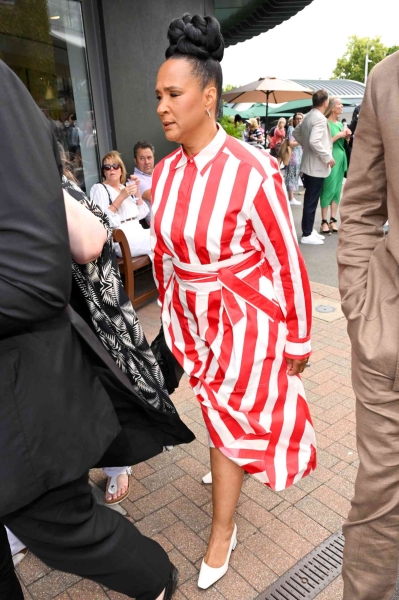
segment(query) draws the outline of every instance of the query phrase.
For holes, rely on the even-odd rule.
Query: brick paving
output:
[[[354,398],[350,380],[350,350],[344,317],[338,312],[335,320],[315,312],[311,367],[305,370],[303,378],[318,438],[319,466],[313,474],[287,490],[276,493],[246,475],[237,511],[238,545],[232,556],[230,569],[225,577],[208,591],[202,591],[197,588],[198,569],[205,550],[210,528],[212,510],[211,487],[202,484],[201,479],[209,470],[209,455],[206,432],[199,407],[185,377],[173,399],[183,419],[195,433],[197,439],[190,445],[179,447],[134,467],[129,497],[120,506],[141,532],[160,542],[180,571],[180,585],[175,600],[253,600],[289,568],[340,527],[348,511],[358,462],[356,452]],[[126,597],[72,575],[53,571],[29,553],[18,567],[26,598],[32,600],[122,600]],[[151,341],[159,328],[159,310],[155,301],[138,311],[143,328]],[[315,305],[337,301],[339,297],[337,288],[315,283],[312,287]],[[318,596],[316,600],[339,600],[342,596],[342,582],[340,577]],[[92,482],[103,488],[105,480],[101,470],[92,470],[91,475]]]

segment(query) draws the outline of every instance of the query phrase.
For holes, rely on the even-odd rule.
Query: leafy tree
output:
[[[239,86],[238,86],[230,84],[226,84],[223,88],[223,93],[226,92],[227,92],[238,87],[241,87]]]
[[[377,36],[373,38],[366,37],[362,38],[355,36],[350,36],[348,40],[347,47],[344,55],[337,60],[336,66],[333,72],[333,77],[364,82],[365,65],[367,46],[369,47],[369,58],[372,62],[369,65],[369,70],[376,64],[382,60],[387,56],[399,50],[398,46],[387,47],[381,41],[381,36]],[[375,51],[370,51],[373,46]]]
[[[218,121],[225,131],[229,135],[238,139],[242,140],[242,132],[245,126],[243,125],[235,127],[234,122],[234,117],[223,116],[222,118],[218,119]]]

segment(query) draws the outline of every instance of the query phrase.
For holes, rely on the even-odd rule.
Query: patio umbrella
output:
[[[222,98],[227,102],[241,102],[266,103],[266,130],[268,125],[268,119],[269,103],[278,104],[294,100],[298,100],[308,98],[313,94],[313,90],[305,87],[292,81],[273,77],[267,77],[240,87],[229,91],[222,94]]]

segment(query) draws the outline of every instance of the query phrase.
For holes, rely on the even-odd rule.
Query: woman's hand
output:
[[[131,195],[136,195],[138,188],[138,178],[131,176],[134,180],[128,180],[125,187],[121,190],[119,194],[112,203],[109,208],[113,212],[117,212],[122,204],[127,198],[133,196]]]
[[[300,360],[288,358],[286,358],[287,366],[287,375],[290,376],[294,376],[303,372],[308,362],[308,358],[307,358]]]
[[[120,192],[116,199],[114,200],[113,204],[118,204],[118,209],[122,202],[127,198],[131,196],[132,192],[128,187],[124,187]]]
[[[139,186],[139,180],[137,176],[135,176],[131,175],[129,179],[126,182],[126,188],[124,189],[128,189],[128,195],[137,195],[138,190]]]
[[[346,140],[347,136],[347,130],[344,130],[344,129],[340,131],[332,138],[332,142],[334,143],[340,139],[345,138]]]

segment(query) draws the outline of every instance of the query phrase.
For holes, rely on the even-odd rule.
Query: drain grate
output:
[[[335,311],[336,310],[333,306],[327,305],[319,305],[316,307],[316,311],[322,313],[330,313]]]
[[[301,560],[281,577],[257,598],[257,600],[310,600],[314,598],[341,573],[344,544],[344,539],[341,530],[331,536]]]

